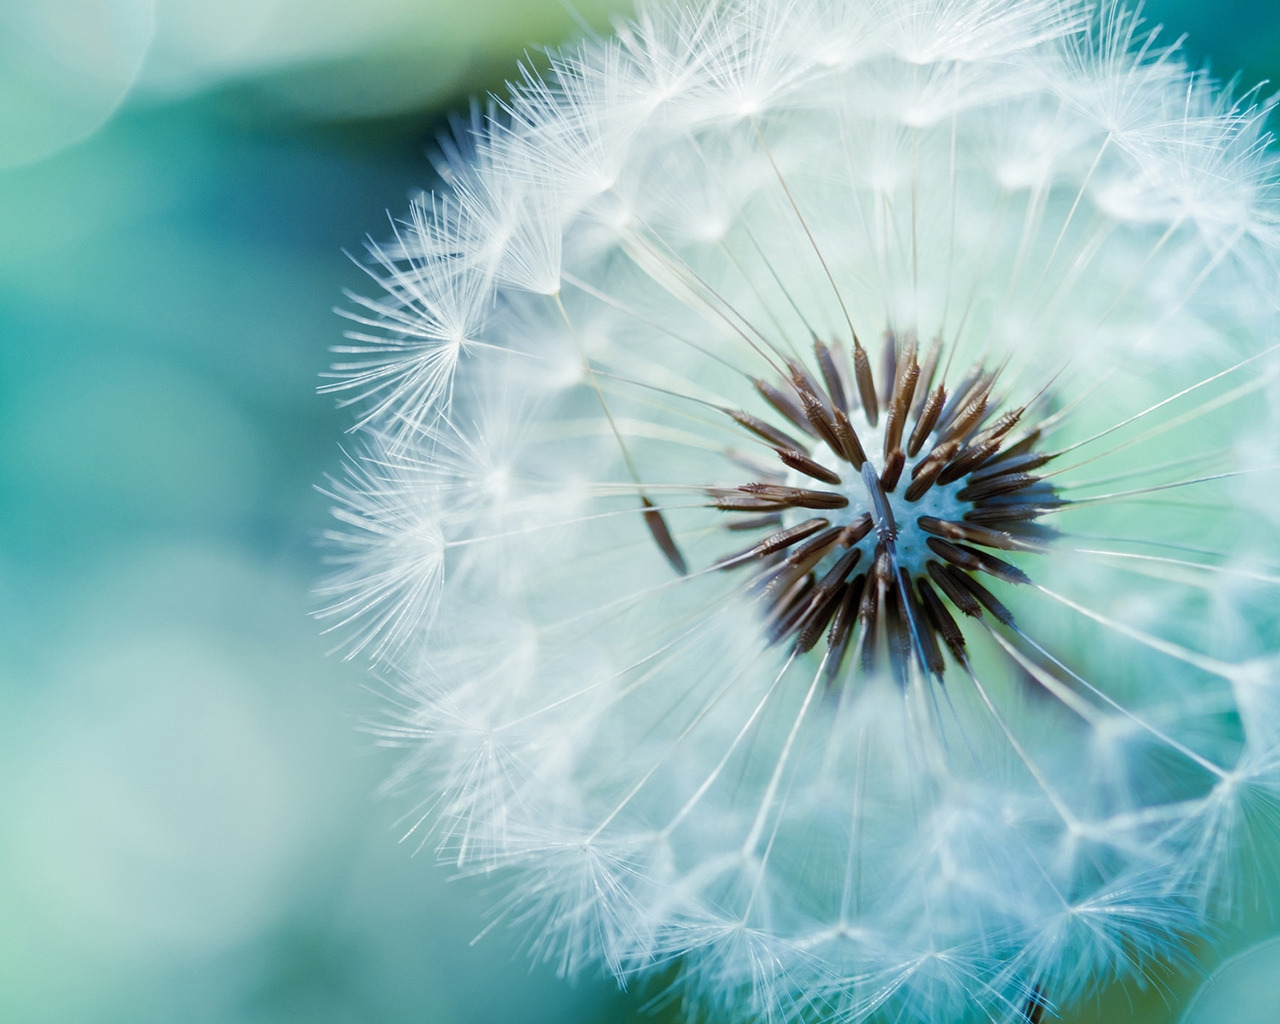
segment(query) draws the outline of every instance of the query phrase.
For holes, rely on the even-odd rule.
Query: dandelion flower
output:
[[[510,880],[500,917],[526,928],[533,952],[568,974],[601,964],[621,980],[677,963],[690,1004],[768,1020],[1035,1020],[1109,980],[1177,959],[1188,938],[1258,896],[1251,860],[1272,837],[1280,775],[1277,483],[1277,202],[1262,103],[1233,99],[1121,8],[1045,0],[724,0],[648,7],[615,34],[561,53],[443,147],[440,191],[417,202],[370,264],[385,295],[358,301],[358,327],[331,384],[357,407],[360,445],[347,478],[334,484],[343,566],[331,585],[334,619],[400,692],[387,737],[409,751],[396,781],[422,801],[422,833],[456,868]]]

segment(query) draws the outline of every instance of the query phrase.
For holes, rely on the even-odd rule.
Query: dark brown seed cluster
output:
[[[708,490],[717,509],[745,516],[727,524],[730,531],[765,532],[760,540],[717,563],[722,569],[754,568],[750,586],[762,601],[768,638],[804,652],[827,640],[827,682],[834,681],[852,649],[868,672],[884,664],[904,681],[913,661],[928,675],[942,677],[945,651],[966,665],[965,636],[956,615],[1013,624],[1010,612],[980,580],[983,575],[1012,584],[1029,582],[1024,572],[993,552],[1039,551],[1050,532],[1034,521],[1059,503],[1049,482],[1035,473],[1055,456],[1036,449],[1041,429],[1023,427],[1016,440],[1011,438],[1027,410],[1027,405],[999,412],[998,371],[977,366],[950,388],[938,370],[943,347],[936,341],[921,362],[914,339],[900,340],[887,333],[878,385],[866,351],[856,338],[851,360],[839,345],[814,340],[815,373],[797,359],[787,359],[777,382],[754,381],[758,394],[789,426],[787,431],[739,409],[724,412],[774,451],[779,464],[756,483]],[[909,516],[930,552],[908,563],[899,553],[900,526]],[[949,487],[960,516],[929,516],[926,496]],[[881,458],[869,459],[853,419],[870,441],[874,435]],[[811,510],[816,514],[801,520],[796,510]]]

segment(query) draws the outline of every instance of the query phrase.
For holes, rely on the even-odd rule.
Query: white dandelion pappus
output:
[[[441,193],[418,201],[390,245],[371,250],[387,295],[360,303],[359,361],[334,368],[359,413],[364,448],[334,494],[344,548],[331,613],[400,690],[388,738],[411,752],[394,783],[422,797],[422,827],[457,868],[511,879],[505,918],[528,926],[534,952],[568,973],[602,963],[621,980],[678,962],[692,1006],[720,1007],[735,1019],[1035,1020],[1110,980],[1180,958],[1188,937],[1257,895],[1249,855],[1274,838],[1280,775],[1277,483],[1277,201],[1261,106],[1231,100],[1122,9],[1040,0],[729,0],[647,7],[615,35],[564,53],[446,147]]]

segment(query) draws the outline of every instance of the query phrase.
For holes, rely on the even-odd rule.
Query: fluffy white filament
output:
[[[441,855],[468,872],[508,871],[511,919],[528,924],[535,952],[569,972],[600,962],[622,979],[678,960],[693,998],[743,1018],[906,1021],[1017,1020],[1176,953],[1188,936],[1251,887],[1248,852],[1270,839],[1280,778],[1280,632],[1274,612],[1279,580],[1277,200],[1259,105],[1231,100],[1121,9],[1050,0],[733,0],[647,7],[614,35],[563,54],[445,148],[442,191],[415,204],[390,243],[370,249],[383,296],[360,300],[333,387],[358,407],[361,445],[347,476],[333,485],[343,552],[329,613],[402,691],[389,736],[411,752],[397,781],[418,795]],[[898,676],[849,659],[829,685],[825,648],[769,642],[750,568],[713,568],[754,535],[729,532],[706,488],[741,486],[773,452],[724,413],[741,409],[790,431],[752,386],[792,357],[813,367],[812,342],[867,345],[878,368],[883,333],[942,343],[946,380],[957,383],[976,364],[1000,368],[998,395],[1027,413],[1057,499],[1043,546],[1010,555],[1032,583],[986,581],[1015,621],[960,616],[969,655],[934,677],[908,658]],[[689,570],[677,575],[644,510],[659,511]]]

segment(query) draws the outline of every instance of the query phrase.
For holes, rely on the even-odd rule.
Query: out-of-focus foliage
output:
[[[92,134],[109,118],[133,87],[152,41],[154,22],[152,0],[121,0],[115,3],[90,0],[43,0],[39,2],[19,2],[0,5],[0,169],[43,158]]]
[[[275,1022],[372,1024],[641,1019],[642,995],[618,995],[605,982],[569,987],[516,952],[520,936],[500,922],[472,947],[492,899],[481,883],[452,883],[409,831],[416,809],[372,798],[392,764],[356,726],[380,706],[309,619],[326,503],[315,491],[349,420],[313,391],[343,324],[329,310],[363,275],[342,256],[431,179],[426,153],[447,111],[511,75],[525,48],[565,39],[574,23],[557,0],[225,0],[19,0],[0,4],[0,1020],[26,1023]],[[1280,66],[1280,12],[1249,1],[1159,0],[1147,14],[1192,32],[1191,49],[1251,81]],[[1172,1022],[1197,981],[1172,979],[1173,993],[1108,993],[1094,1020]],[[608,2],[592,0],[584,15],[601,25]]]
[[[370,117],[433,108],[442,98],[501,80],[523,49],[563,39],[574,28],[569,6],[543,0],[479,0],[470,4],[442,0],[170,0],[13,0],[0,6],[0,169],[40,160],[93,134],[127,99],[160,104],[236,81],[255,79],[258,92],[300,119]],[[599,24],[623,6],[618,0],[586,0],[575,7],[579,20]]]

